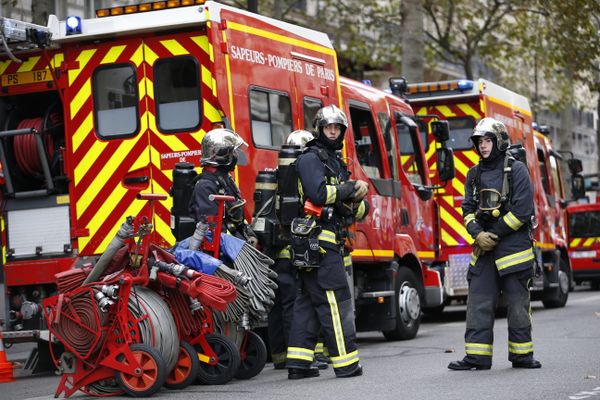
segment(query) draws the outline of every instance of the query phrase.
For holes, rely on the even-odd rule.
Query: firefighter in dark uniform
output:
[[[297,291],[296,280],[296,269],[292,264],[290,247],[289,245],[282,248],[268,249],[267,253],[276,261],[272,268],[277,274],[277,280],[278,286],[275,290],[275,297],[274,304],[269,313],[268,320],[268,334],[272,360],[274,364],[274,369],[285,369],[288,341],[291,325],[293,313],[293,307]],[[286,139],[286,145],[291,145],[304,148],[308,142],[314,139],[313,133],[303,130],[297,130],[290,133]],[[327,368],[327,363],[323,364],[319,364],[321,369]],[[260,243],[265,247],[266,243]]]
[[[533,188],[526,165],[506,154],[509,144],[509,136],[503,123],[492,118],[484,118],[477,125],[471,138],[481,158],[480,163],[468,171],[465,186],[465,198],[462,205],[465,227],[474,240],[473,250],[467,276],[469,283],[465,339],[465,356],[462,360],[451,362],[447,367],[454,370],[482,370],[491,368],[493,349],[493,327],[498,296],[501,292],[508,307],[508,349],[513,368],[541,368],[541,363],[533,358],[533,346],[531,332],[530,297],[529,287],[533,273],[534,257],[531,233],[531,224],[534,213]]]
[[[292,224],[292,238],[293,262],[298,268],[299,293],[296,297],[287,355],[288,379],[297,379],[318,376],[320,371],[311,365],[318,336],[321,332],[337,377],[349,377],[362,375],[357,348],[351,296],[343,261],[343,243],[349,219],[362,219],[368,212],[369,204],[363,199],[368,191],[368,184],[362,180],[350,181],[348,169],[337,151],[343,148],[344,134],[348,126],[346,117],[342,111],[333,104],[319,110],[315,118],[316,139],[308,143],[305,151],[298,157],[297,164],[300,195],[306,211],[307,200],[322,209],[318,220],[310,216],[296,219]]]
[[[225,203],[225,214],[223,230],[241,239],[248,241],[251,245],[256,246],[258,242],[256,236],[244,219],[244,206],[246,201],[242,199],[239,189],[229,173],[234,170],[241,152],[247,145],[237,133],[227,129],[214,129],[206,133],[202,141],[202,148],[201,165],[203,169],[202,173],[195,178],[194,190],[190,199],[189,210],[192,217],[197,221],[206,216],[215,216],[218,212],[218,203],[209,199],[210,194],[232,195],[236,200]]]

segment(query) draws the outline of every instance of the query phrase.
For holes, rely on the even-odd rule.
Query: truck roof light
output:
[[[372,86],[372,81],[368,79],[364,79],[363,81],[362,79],[362,83],[368,86]]]
[[[109,8],[97,9],[96,14],[97,18],[126,14],[130,14],[155,10],[160,10],[168,8],[173,8],[204,4],[206,0],[168,0],[166,1],[158,1],[136,4],[138,5],[121,6]]]
[[[448,91],[468,91],[473,89],[474,85],[473,81],[469,80],[456,80],[452,81],[432,82],[418,83],[420,84],[408,84],[408,94],[426,93],[430,93]]]
[[[82,27],[81,18],[77,16],[69,16],[66,20],[66,35],[82,34]]]

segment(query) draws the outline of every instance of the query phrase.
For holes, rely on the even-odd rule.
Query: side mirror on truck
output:
[[[445,142],[449,140],[449,136],[450,132],[449,125],[448,121],[444,120],[440,120],[438,121],[434,121],[430,123],[432,133],[434,136],[436,141],[441,142]]]
[[[580,174],[576,174],[572,175],[571,189],[573,198],[577,200],[578,199],[585,197],[585,184],[584,177]]]
[[[437,166],[439,177],[440,182],[447,182],[451,180],[455,177],[455,170],[453,150],[447,147],[442,147],[436,150]]]
[[[574,175],[579,174],[583,171],[583,167],[582,162],[580,159],[572,158],[567,160],[568,167],[571,174]]]

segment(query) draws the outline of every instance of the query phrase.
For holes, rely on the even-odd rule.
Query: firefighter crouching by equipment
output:
[[[189,208],[190,213],[196,222],[200,221],[206,216],[213,216],[218,214],[218,204],[208,198],[211,194],[232,195],[237,200],[225,203],[225,212],[224,227],[231,234],[246,241],[256,248],[258,241],[256,236],[244,219],[244,206],[246,201],[242,199],[241,194],[235,182],[229,173],[234,170],[239,156],[243,155],[242,151],[247,145],[237,133],[227,129],[214,129],[206,133],[202,141],[202,149],[201,164],[203,171],[197,178],[190,201]]]
[[[507,304],[508,340],[509,360],[514,368],[541,368],[541,363],[533,358],[533,346],[531,334],[530,298],[529,287],[533,272],[534,257],[530,228],[534,213],[533,188],[526,165],[507,154],[509,136],[503,123],[492,118],[484,118],[477,124],[471,139],[482,160],[468,171],[465,186],[465,198],[462,204],[464,223],[469,233],[475,240],[467,278],[469,282],[465,339],[465,356],[462,360],[451,362],[447,367],[454,370],[483,370],[491,368],[493,348],[493,326],[498,296],[501,292]]]
[[[289,240],[289,225],[286,221],[293,219],[298,213],[297,184],[297,175],[295,171],[295,164],[291,162],[298,153],[302,151],[308,142],[314,139],[313,133],[304,130],[296,130],[287,137],[285,144],[287,148],[280,152],[279,167],[277,172],[278,200],[287,204],[277,207],[280,213],[291,213],[291,216],[283,215],[278,216],[278,230],[287,230],[283,240],[279,240],[273,245],[269,239],[263,241],[261,236],[261,243],[267,254],[276,261],[272,268],[278,274],[277,281],[278,287],[275,291],[276,297],[268,318],[268,335],[271,354],[275,369],[285,369],[285,363],[292,318],[294,303],[297,291],[296,278],[297,270],[292,264]],[[316,365],[321,369],[327,369],[327,362]],[[294,207],[286,206],[295,198]],[[272,199],[269,205],[274,208],[274,193]],[[295,182],[288,182],[295,177]],[[271,239],[274,234],[268,235]],[[257,193],[259,184],[257,181]]]
[[[313,215],[307,214],[304,218],[298,217],[292,223],[292,236],[293,264],[298,267],[298,279],[299,291],[295,301],[287,355],[288,379],[298,379],[319,376],[319,370],[313,366],[314,351],[320,329],[337,377],[362,376],[362,370],[355,341],[356,337],[351,296],[346,276],[342,255],[344,238],[349,219],[362,219],[368,212],[368,203],[363,199],[368,191],[368,184],[363,181],[348,181],[349,173],[345,164],[336,151],[343,148],[344,134],[348,126],[346,115],[333,104],[319,110],[315,118],[316,138],[307,144],[307,149],[298,157],[296,169],[298,173],[300,197],[305,211],[313,205],[320,210]]]

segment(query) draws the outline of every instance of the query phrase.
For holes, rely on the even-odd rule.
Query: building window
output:
[[[194,58],[187,56],[181,57],[162,59],[156,62],[154,66],[154,88],[157,120],[157,124],[160,131],[168,133],[197,130],[200,126],[202,113],[201,104],[201,94],[198,64]]]
[[[139,98],[137,88],[136,69],[130,64],[116,64],[97,68],[93,73],[92,80],[92,88],[94,107],[95,128],[98,136],[106,139],[131,136],[139,131],[139,115],[138,108]]]

